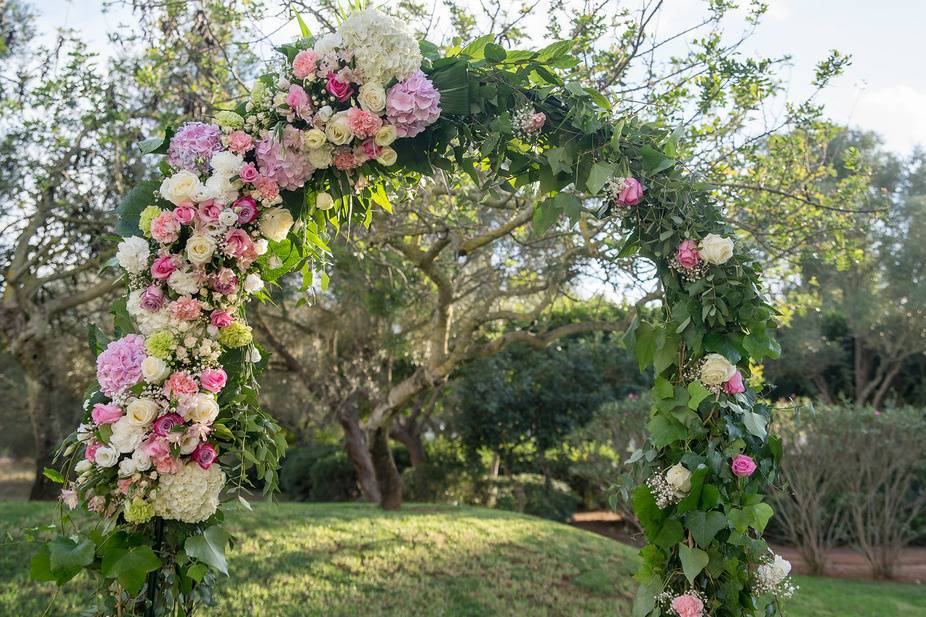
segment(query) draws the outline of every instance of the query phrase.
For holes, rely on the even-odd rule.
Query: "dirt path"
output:
[[[573,526],[635,546],[642,546],[643,540],[642,535],[628,527],[617,514],[610,512],[587,512],[576,514],[570,522]],[[830,552],[825,574],[830,577],[860,580],[872,580],[871,571],[863,556],[852,548],[837,548]],[[904,551],[895,569],[894,580],[921,584],[926,583],[926,547],[914,547]],[[773,550],[791,562],[796,573],[805,574],[808,570],[804,561],[796,549],[773,544]]]

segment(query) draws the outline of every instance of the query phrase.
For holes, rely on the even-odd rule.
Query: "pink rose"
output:
[[[677,613],[679,617],[703,617],[704,606],[702,600],[694,594],[691,593],[678,596],[671,601],[671,608]]]
[[[171,433],[174,427],[184,425],[185,421],[182,416],[176,413],[168,413],[157,418],[153,424],[153,433],[164,438],[170,433]]]
[[[690,240],[684,240],[679,246],[676,253],[676,261],[683,267],[690,270],[697,267],[700,262],[700,257],[696,243]]]
[[[225,238],[225,253],[234,257],[245,257],[253,247],[253,243],[248,234],[243,230],[239,228],[235,228],[228,231]]]
[[[525,128],[526,132],[535,132],[540,130],[544,126],[546,119],[546,115],[542,112],[537,112],[532,115]]]
[[[173,474],[178,472],[180,468],[180,464],[179,461],[168,454],[168,455],[151,459],[155,467],[156,471],[160,474]]]
[[[250,183],[254,183],[259,177],[259,173],[255,165],[251,163],[246,163],[241,168],[239,172],[239,177],[243,182]]]
[[[207,369],[203,371],[200,377],[200,384],[204,389],[216,394],[221,391],[226,384],[227,380],[227,374],[223,369],[219,368],[220,369]]]
[[[234,318],[227,312],[222,310],[215,310],[211,313],[210,320],[211,325],[220,329],[225,327],[234,322]]]
[[[228,149],[236,154],[243,154],[250,150],[253,146],[253,140],[251,136],[243,131],[239,130],[235,130],[228,135]]]
[[[168,244],[174,242],[178,239],[181,228],[181,223],[176,216],[173,211],[167,211],[155,217],[151,223],[150,232],[152,237],[158,242]]]
[[[298,79],[305,79],[315,72],[318,59],[317,54],[312,50],[302,50],[295,55],[292,65],[294,74]]]
[[[97,450],[101,445],[99,442],[93,442],[86,447],[85,452],[85,459],[91,462],[95,462],[95,454]]]
[[[152,434],[142,445],[142,449],[143,453],[154,459],[169,457],[170,451],[170,447],[167,441],[163,437]]]
[[[176,397],[187,394],[194,394],[199,392],[199,387],[195,380],[187,373],[182,371],[176,371],[167,379],[164,385],[164,392],[167,397]]]
[[[749,477],[754,473],[757,467],[753,459],[746,455],[740,454],[733,458],[731,464],[731,469],[734,475],[738,477]]]
[[[224,295],[232,295],[237,291],[238,279],[233,270],[229,268],[223,267],[215,275],[210,278],[210,286],[217,292]]]
[[[168,309],[173,317],[179,320],[186,321],[192,321],[199,317],[202,307],[202,303],[198,300],[194,299],[189,296],[183,296],[169,304]]]
[[[120,419],[124,415],[122,409],[117,405],[112,403],[106,404],[101,404],[99,403],[94,405],[91,416],[96,425],[110,424]]]
[[[252,197],[246,196],[238,199],[234,202],[232,208],[238,214],[238,224],[243,225],[250,223],[257,217],[257,205],[255,200]]]
[[[352,133],[361,139],[373,137],[382,126],[382,120],[375,115],[367,112],[357,107],[351,107],[347,112],[346,118],[347,124]]]
[[[117,484],[119,490],[123,495],[127,495],[130,488],[134,481],[132,478],[125,478],[117,480]]]
[[[140,307],[149,311],[157,311],[164,305],[164,294],[162,290],[158,285],[152,284],[145,289],[140,298]]]
[[[728,394],[732,395],[744,392],[745,390],[742,374],[737,370],[734,374],[723,386],[723,390]]]
[[[196,212],[195,208],[190,204],[182,204],[173,210],[173,213],[175,217],[181,224],[186,225],[190,224],[193,219],[194,219]]]
[[[372,159],[376,159],[379,155],[382,149],[377,145],[373,139],[368,139],[361,144],[361,149],[363,153],[367,160]]]
[[[341,102],[347,101],[355,91],[349,83],[341,81],[335,73],[329,72],[327,75],[326,89],[334,98]]]
[[[218,204],[213,200],[208,200],[199,204],[198,213],[201,221],[208,223],[216,222],[218,219],[223,209],[222,205]]]
[[[638,203],[642,197],[643,193],[643,188],[640,182],[633,178],[629,177],[624,179],[624,187],[620,192],[617,198],[617,202],[622,205],[634,205]]]
[[[296,84],[291,84],[285,100],[286,104],[300,117],[304,119],[311,115],[311,107],[309,103],[309,97],[303,88]]]
[[[173,255],[168,254],[155,259],[151,266],[151,274],[154,279],[163,281],[168,279],[172,273],[176,270],[175,259]]]
[[[256,188],[265,199],[275,199],[279,194],[279,185],[271,178],[264,176],[259,176],[253,183]]]
[[[206,443],[201,443],[191,455],[191,459],[197,463],[202,469],[209,469],[217,458],[217,453],[215,448],[212,444]]]

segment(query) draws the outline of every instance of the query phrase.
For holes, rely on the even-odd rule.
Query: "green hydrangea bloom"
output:
[[[176,343],[175,339],[172,333],[168,331],[160,331],[153,334],[146,339],[145,345],[147,353],[152,356],[165,360],[169,360]]]
[[[124,509],[124,515],[126,522],[134,524],[142,524],[148,522],[155,514],[153,505],[140,497],[135,497],[130,501],[126,501]]]
[[[239,321],[236,321],[220,330],[218,339],[221,344],[228,348],[237,348],[245,346],[251,343],[252,339],[252,331],[251,327]]]
[[[146,237],[150,237],[150,229],[152,221],[163,212],[158,207],[154,206],[147,206],[140,214],[139,227]]]
[[[251,92],[251,101],[255,106],[260,107],[269,99],[270,93],[267,86],[261,80],[257,80]]]
[[[244,119],[238,113],[231,111],[223,110],[216,113],[214,117],[214,122],[224,129],[239,129],[243,127],[244,123]]]

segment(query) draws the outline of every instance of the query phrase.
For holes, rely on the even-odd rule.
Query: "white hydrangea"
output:
[[[220,151],[213,155],[210,161],[211,166],[214,171],[227,179],[237,176],[243,164],[243,156],[235,154],[229,151]]]
[[[177,520],[188,523],[198,523],[207,519],[215,513],[219,503],[219,494],[225,482],[225,475],[217,464],[206,470],[193,462],[182,466],[176,474],[160,474],[158,488],[154,494],[153,504],[156,515],[169,520]]]
[[[342,37],[337,33],[329,33],[322,36],[316,41],[313,49],[320,57],[335,52],[342,44]]]
[[[222,202],[228,203],[234,201],[238,196],[238,190],[223,173],[217,171],[207,179],[205,186],[209,193],[211,199],[215,199]]]
[[[365,82],[375,82],[381,84],[387,84],[393,79],[401,81],[420,68],[422,58],[418,42],[406,26],[405,22],[372,9],[353,12],[342,24],[339,33],[344,45],[352,51],[358,68]]]
[[[132,236],[121,241],[118,246],[116,256],[118,262],[121,267],[130,273],[135,274],[139,274],[148,268],[148,262],[150,255],[150,249],[148,241],[143,238],[136,236]]]

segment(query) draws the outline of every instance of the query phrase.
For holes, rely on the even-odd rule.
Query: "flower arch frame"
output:
[[[771,410],[748,384],[751,364],[780,351],[772,336],[774,311],[761,294],[760,265],[734,246],[734,234],[711,199],[710,187],[686,175],[678,159],[678,133],[631,116],[616,118],[599,92],[561,79],[556,69],[572,66],[569,40],[535,51],[505,51],[488,36],[444,51],[410,36],[399,21],[369,9],[348,15],[337,31],[314,39],[303,25],[303,39],[281,47],[281,65],[259,78],[248,101],[234,110],[219,110],[211,123],[193,122],[141,143],[142,152],[164,156],[155,178],[133,189],[122,202],[117,230],[123,237],[112,265],[123,269],[130,294],[114,303],[116,339],[91,329],[100,385],[86,399],[84,423],[60,447],[61,468],[46,473],[64,484],[63,502],[96,512],[99,524],[92,532],[58,536],[42,546],[32,561],[32,577],[62,584],[83,570],[97,576],[104,591],[98,614],[191,615],[210,595],[219,574],[227,574],[221,495],[238,495],[254,473],[272,493],[285,441],[277,424],[258,404],[257,378],[265,363],[245,319],[244,304],[286,273],[301,272],[307,286],[343,224],[370,225],[377,208],[391,212],[389,188],[443,171],[483,169],[512,189],[537,184],[545,198],[535,209],[533,227],[541,233],[565,217],[574,223],[582,211],[616,218],[624,255],[650,259],[665,293],[662,320],[632,323],[630,334],[641,370],[651,366],[655,377],[648,441],[628,462],[646,467],[650,480],[632,490],[632,501],[647,538],[634,609],[636,615],[716,616],[775,615],[791,589],[781,560],[772,556],[761,535],[773,511],[761,494],[775,479],[781,444],[767,433]]]

